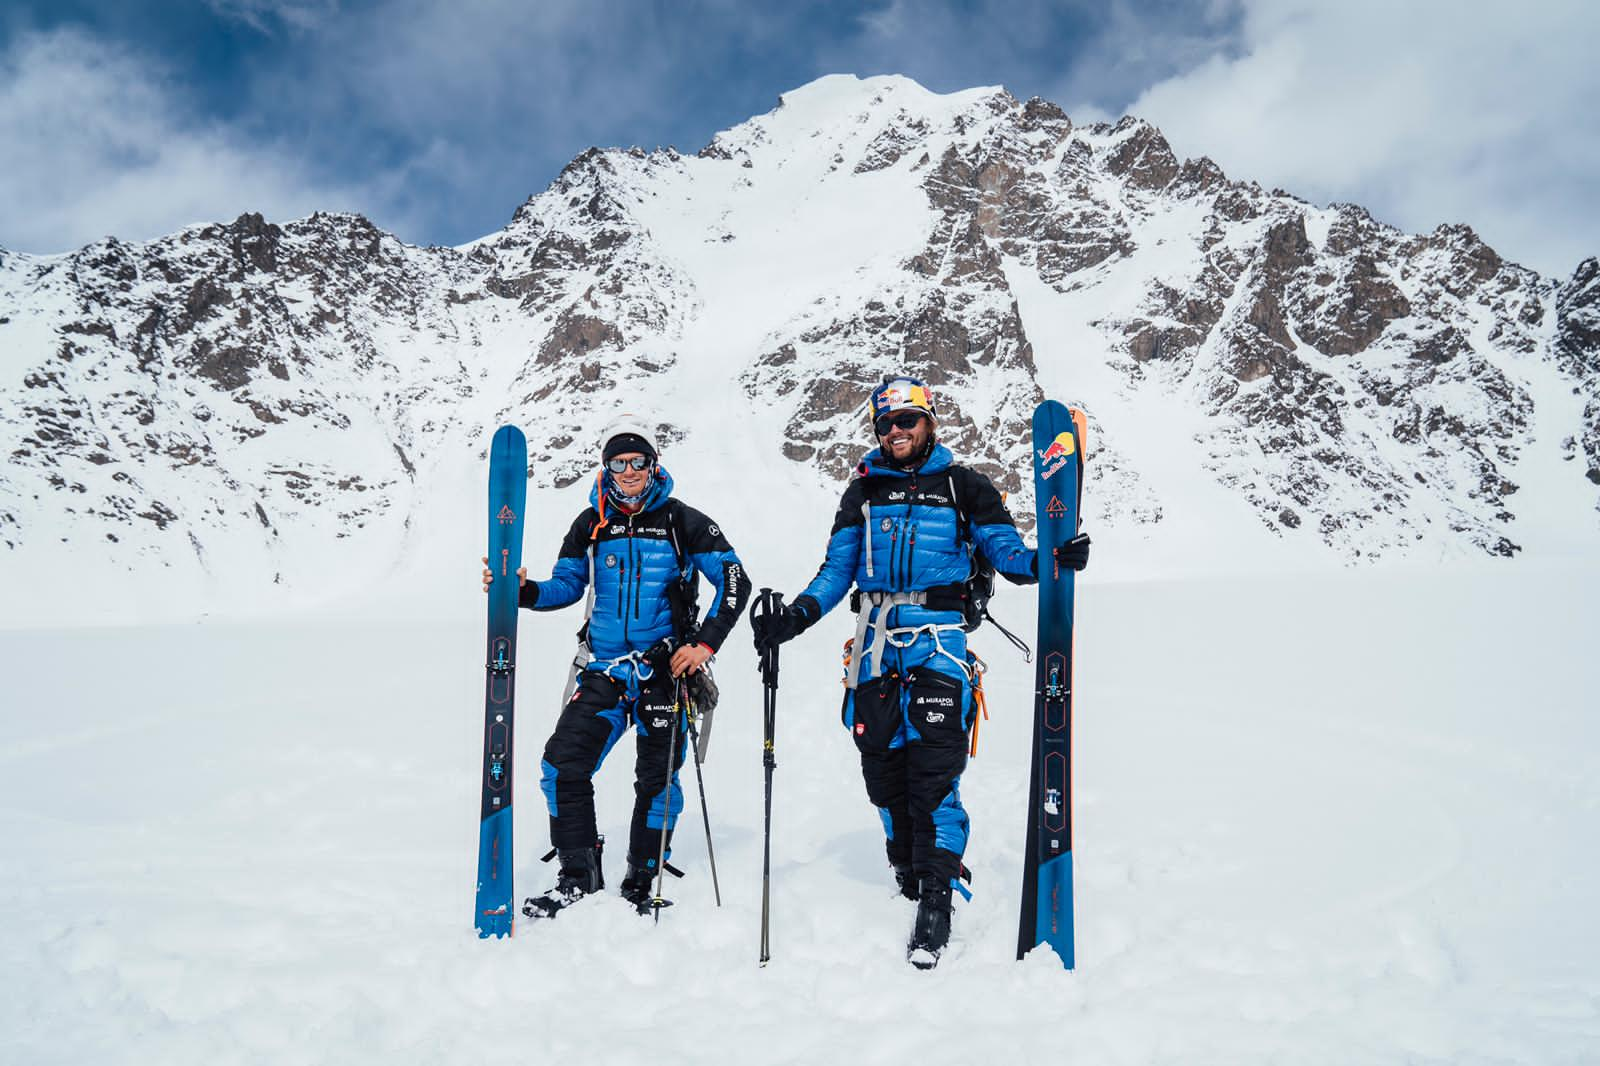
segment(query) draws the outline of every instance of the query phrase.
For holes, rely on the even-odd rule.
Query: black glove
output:
[[[801,596],[793,603],[785,604],[777,611],[752,618],[752,627],[756,651],[761,652],[773,649],[799,635],[812,625],[821,616],[820,605],[809,596]]]
[[[1053,555],[1058,566],[1076,571],[1083,571],[1088,563],[1091,540],[1087,533],[1079,533],[1068,541],[1054,548]]]
[[[673,638],[669,636],[662,638],[645,650],[642,656],[653,672],[664,678],[671,678],[670,660],[679,643]]]

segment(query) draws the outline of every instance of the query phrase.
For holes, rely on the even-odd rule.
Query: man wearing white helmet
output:
[[[518,571],[521,606],[540,611],[564,608],[588,594],[588,615],[580,635],[582,667],[544,750],[541,783],[549,811],[552,844],[560,861],[556,886],[524,903],[524,913],[533,918],[553,917],[566,906],[604,887],[592,778],[632,718],[636,733],[635,799],[622,895],[648,913],[663,830],[668,840],[684,801],[677,774],[688,745],[670,732],[677,728],[673,679],[699,672],[729,635],[748,599],[750,584],[740,562],[718,525],[704,514],[672,497],[673,479],[659,462],[653,432],[634,416],[624,416],[604,430],[599,440],[601,464],[588,507],[573,523],[563,541],[549,581],[527,581],[525,568]],[[698,576],[711,580],[718,590],[703,621],[696,616]],[[669,749],[675,753],[670,774],[667,765]],[[494,577],[484,569],[485,590]]]
[[[855,585],[852,607],[860,613],[848,664],[842,719],[858,747],[868,799],[878,809],[886,837],[886,851],[902,894],[919,902],[908,947],[908,960],[921,968],[934,967],[950,936],[953,889],[965,894],[963,856],[971,826],[958,794],[973,713],[973,661],[966,646],[966,630],[976,625],[972,577],[990,566],[1015,584],[1036,584],[1035,553],[1024,545],[997,489],[982,473],[960,465],[936,438],[936,408],[926,383],[903,376],[886,381],[871,394],[869,414],[878,446],[863,458],[838,507],[825,558],[814,581],[779,612],[756,620],[756,648],[774,647],[800,634],[841,602]],[[1058,563],[1080,571],[1087,563],[1089,539],[1081,535],[1053,550]]]

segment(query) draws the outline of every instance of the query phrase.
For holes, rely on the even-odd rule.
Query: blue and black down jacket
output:
[[[914,472],[889,466],[876,448],[865,456],[842,497],[823,562],[816,577],[796,599],[811,598],[814,620],[837,606],[854,585],[865,591],[915,591],[958,585],[968,579],[972,565],[968,542],[985,556],[998,572],[1016,584],[1034,583],[1034,552],[1025,546],[998,490],[984,474],[954,463],[949,449],[937,444]],[[918,624],[942,612],[902,609],[896,624]]]
[[[721,647],[749,598],[750,583],[743,566],[717,524],[701,512],[671,497],[673,479],[661,468],[640,510],[629,516],[607,502],[602,525],[601,496],[610,474],[590,492],[591,506],[577,517],[563,540],[550,580],[528,582],[521,590],[520,605],[542,611],[562,608],[578,601],[588,590],[591,548],[593,544],[594,604],[588,623],[588,642],[595,660],[609,660],[645,650],[667,636],[682,638],[674,623],[674,601],[680,576],[673,536],[679,536],[687,578],[692,584],[703,574],[718,589],[695,638],[715,651]]]

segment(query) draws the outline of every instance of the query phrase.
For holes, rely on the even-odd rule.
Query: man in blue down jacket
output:
[[[557,885],[524,903],[524,913],[533,918],[552,917],[577,900],[604,887],[592,778],[632,718],[636,731],[635,796],[622,896],[648,914],[664,828],[669,838],[684,800],[677,776],[687,749],[682,736],[668,741],[676,727],[674,679],[698,671],[723,644],[749,598],[750,583],[731,545],[711,518],[673,498],[673,479],[659,463],[652,432],[628,415],[602,433],[602,467],[588,507],[570,526],[549,581],[527,581],[525,568],[519,571],[521,606],[544,612],[569,606],[588,593],[585,660],[543,753],[541,785],[549,811],[552,843],[560,859]],[[703,623],[691,616],[698,574],[710,580],[718,590]],[[676,750],[670,776],[667,767],[669,744]],[[493,578],[485,569],[485,588]]]
[[[997,489],[983,474],[955,463],[949,450],[936,442],[935,406],[926,383],[909,377],[886,381],[872,393],[869,412],[879,447],[865,456],[841,499],[823,563],[815,579],[783,610],[756,622],[757,649],[791,640],[840,603],[855,585],[859,619],[847,669],[843,722],[857,744],[868,798],[878,809],[886,836],[886,851],[902,893],[919,903],[907,956],[918,968],[932,968],[949,940],[952,890],[959,890],[970,823],[958,793],[973,712],[971,667],[962,616],[976,551],[1013,584],[1036,584],[1036,554],[1023,543]],[[1053,550],[1058,564],[1080,570],[1087,564],[1088,537],[1081,535]]]

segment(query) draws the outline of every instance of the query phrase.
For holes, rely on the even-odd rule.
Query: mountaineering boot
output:
[[[563,849],[558,852],[560,867],[556,885],[544,894],[526,899],[523,908],[523,913],[530,918],[551,918],[584,896],[601,890],[604,886],[600,846],[576,849]]]
[[[654,870],[642,864],[637,863],[630,857],[627,864],[627,873],[620,886],[620,893],[624,899],[634,906],[640,915],[650,915],[658,906],[655,902],[654,883],[656,879]],[[670,906],[672,901],[661,900],[659,907]]]
[[[892,862],[895,880],[900,895],[909,900],[914,902],[919,900],[921,891],[920,882],[913,870],[911,862]],[[962,863],[959,867],[958,877],[962,881],[970,883],[972,879],[971,871]]]
[[[919,969],[927,970],[935,967],[949,940],[952,914],[951,886],[949,882],[932,876],[921,879],[919,903],[907,952],[907,959]]]

